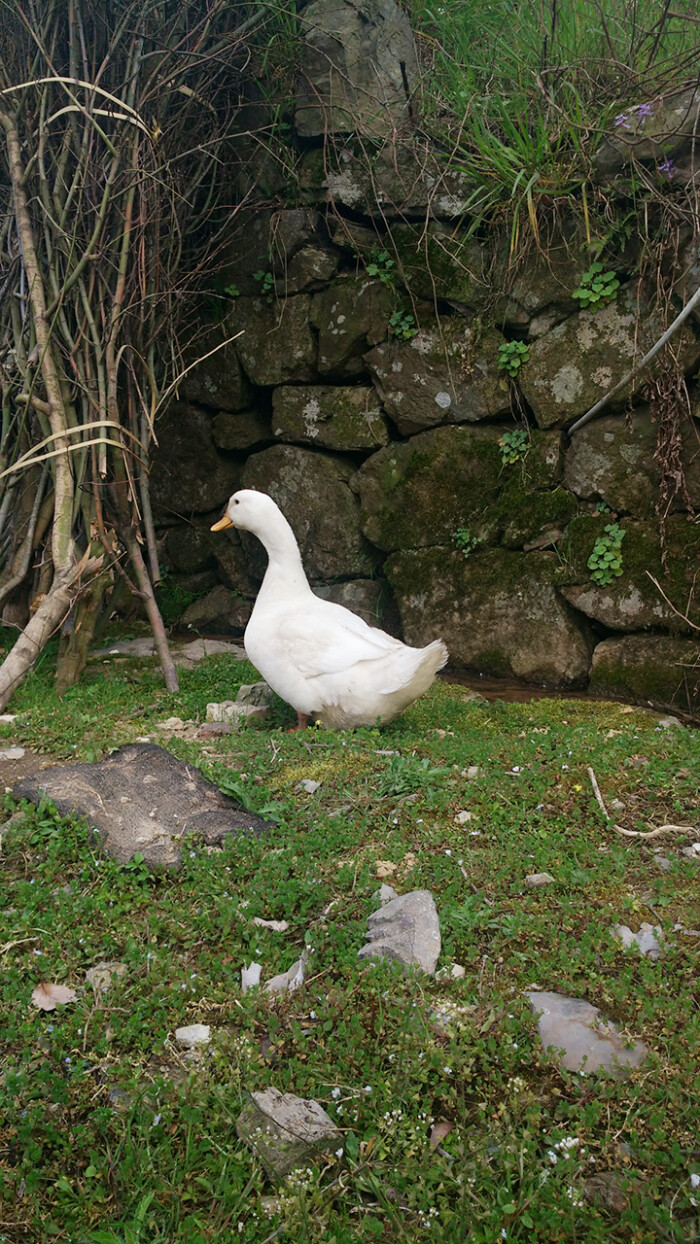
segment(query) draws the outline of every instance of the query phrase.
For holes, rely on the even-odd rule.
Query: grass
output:
[[[615,816],[628,828],[697,821],[698,737],[694,729],[661,730],[656,715],[614,704],[547,700],[517,704],[473,702],[462,688],[439,683],[398,721],[378,731],[286,733],[292,713],[279,702],[272,721],[223,738],[187,740],[157,732],[167,717],[201,718],[207,700],[229,698],[256,675],[250,666],[221,656],[183,673],[180,694],[166,694],[153,662],[110,659],[92,666],[82,685],[57,699],[49,655],[12,704],[20,719],[1,733],[60,759],[93,760],[119,744],[146,735],[197,765],[213,782],[236,782],[253,806],[276,805],[279,822],[267,840],[235,840],[214,856],[189,842],[180,872],[152,877],[141,863],[120,867],[101,855],[88,826],[28,806],[2,840],[3,1061],[0,1082],[0,1240],[116,1244],[294,1241],[323,1244],[351,1241],[636,1241],[697,1240],[699,1222],[689,1175],[700,1170],[695,1089],[699,1050],[696,939],[676,933],[662,961],[654,963],[617,948],[608,931],[616,921],[697,927],[697,866],[678,850],[696,834],[660,839],[672,866],[662,872],[649,845],[614,834],[593,799],[585,768],[593,766],[605,797],[625,802]],[[653,1050],[649,1060],[625,1082],[568,1074],[541,1050],[523,989],[534,984],[587,999]],[[271,1187],[234,1126],[249,1091],[271,1086],[318,1100],[344,1131],[343,1150]],[[435,895],[444,940],[439,966],[464,965],[464,979],[442,981],[381,966],[360,969],[357,956],[382,875],[401,892],[425,886]],[[306,944],[312,969],[299,992],[274,1000],[240,990],[240,966],[256,958],[265,978],[289,968]],[[628,1187],[628,1207],[612,1216],[582,1198],[585,1177],[613,1170]],[[43,1014],[29,1004],[38,979],[67,983],[79,993],[77,1003]],[[174,1029],[198,1021],[212,1026],[212,1043],[199,1058],[187,1058],[174,1043]],[[84,976],[100,960],[120,961],[128,971],[99,997]],[[524,875],[542,870],[557,878],[547,890],[527,890]],[[253,916],[289,921],[283,935],[252,924]],[[429,1140],[436,1121],[452,1125],[436,1147]],[[321,783],[313,795],[297,789],[303,777]],[[450,1011],[445,1032],[434,1021],[438,1006]]]

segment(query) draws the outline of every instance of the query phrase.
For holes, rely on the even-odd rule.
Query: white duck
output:
[[[230,527],[253,533],[260,539],[268,554],[268,567],[243,639],[247,655],[274,691],[297,711],[299,729],[307,727],[309,718],[319,719],[326,727],[349,728],[390,721],[429,688],[437,671],[445,665],[449,654],[441,639],[421,649],[413,648],[369,625],[343,606],[318,598],[308,584],[294,532],[274,501],[266,494],[246,488],[230,497],[226,515],[210,529],[215,532]]]

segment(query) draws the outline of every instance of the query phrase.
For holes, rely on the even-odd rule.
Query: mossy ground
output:
[[[237,783],[251,805],[276,812],[278,824],[268,839],[234,841],[214,856],[188,842],[180,872],[154,878],[138,863],[124,868],[101,856],[87,827],[29,807],[3,838],[3,966],[0,1187],[4,1240],[104,1244],[293,1240],[325,1244],[366,1241],[634,1241],[638,1244],[697,1239],[698,1217],[690,1176],[700,1170],[694,1081],[698,1066],[697,937],[672,931],[675,922],[697,929],[697,865],[679,851],[697,835],[698,735],[692,728],[663,730],[655,715],[617,704],[576,701],[473,702],[463,688],[439,683],[398,721],[378,731],[287,733],[290,711],[279,703],[271,721],[228,737],[184,740],[158,729],[169,716],[202,719],[207,700],[228,698],[256,676],[250,666],[220,656],[182,674],[179,695],[166,694],[154,663],[106,659],[60,701],[53,692],[49,656],[10,706],[20,717],[2,733],[58,759],[97,759],[113,746],[146,735],[202,768],[209,779]],[[541,1051],[523,989],[534,984],[589,1000],[652,1049],[650,1059],[625,1082],[570,1074]],[[271,1085],[321,1102],[345,1133],[341,1151],[273,1189],[234,1127],[248,1092]],[[466,977],[443,982],[382,967],[360,968],[357,958],[381,874],[401,892],[425,886],[435,895],[444,942],[439,966],[462,963]],[[288,968],[307,944],[311,967],[303,989],[277,1001],[240,990],[240,968],[256,958],[265,978]],[[669,947],[658,963],[618,949],[609,930],[619,920],[635,928],[645,919],[666,929]],[[589,1173],[612,1171],[629,1184],[626,1208],[612,1216],[581,1198]],[[647,843],[617,835],[592,797],[588,765],[624,828],[645,830],[668,821],[697,827]],[[67,983],[79,993],[75,1004],[44,1014],[30,1006],[31,992],[39,979]],[[198,1021],[212,1026],[212,1042],[202,1056],[188,1061],[174,1043],[175,1027]],[[95,995],[84,975],[99,960],[119,960],[128,970],[107,994]],[[549,871],[557,883],[544,890],[528,890],[524,877]],[[283,935],[253,924],[254,917],[289,921]],[[429,1141],[435,1120],[452,1125],[436,1146]],[[447,1003],[451,1017],[443,1032],[432,1013]],[[671,863],[663,872],[651,850],[661,845]],[[303,777],[321,783],[313,795],[297,788]],[[565,1137],[579,1145],[553,1149]]]

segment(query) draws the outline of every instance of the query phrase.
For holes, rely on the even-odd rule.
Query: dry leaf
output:
[[[431,1130],[430,1137],[430,1144],[436,1149],[445,1138],[454,1128],[454,1124],[450,1121],[442,1120],[434,1124]]]
[[[37,1008],[47,1011],[53,1010],[59,1005],[65,1005],[77,1000],[77,994],[73,989],[59,984],[47,982],[40,982],[32,992],[31,1001]]]
[[[387,877],[393,876],[396,873],[398,865],[390,861],[380,860],[375,863],[375,872],[377,877],[381,879]]]

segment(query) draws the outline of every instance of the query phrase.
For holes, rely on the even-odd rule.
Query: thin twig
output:
[[[672,824],[666,824],[653,829],[649,832],[628,830],[613,822],[605,806],[593,768],[588,766],[587,770],[592,786],[595,797],[608,822],[611,823],[616,832],[625,836],[644,839],[650,839],[671,832],[696,833],[695,826],[683,826]]]

